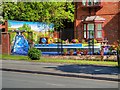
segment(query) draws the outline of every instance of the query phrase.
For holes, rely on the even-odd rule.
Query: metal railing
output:
[[[89,32],[88,43],[89,49],[88,47],[90,54],[92,54],[93,56],[94,52],[94,31],[92,30],[87,31]]]

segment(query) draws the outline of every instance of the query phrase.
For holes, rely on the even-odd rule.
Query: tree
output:
[[[30,26],[29,26],[26,24],[22,25],[24,26],[18,28],[18,30],[21,30],[32,31]]]
[[[54,25],[55,28],[61,27],[64,27],[63,23],[65,19],[66,20],[69,22],[73,22],[74,18],[74,4],[71,2],[16,2],[18,3],[10,2],[4,2],[3,5],[3,15],[5,20],[9,20],[8,19],[12,20],[16,20],[31,21],[36,21],[45,22],[49,24],[50,23],[54,23],[55,27]]]

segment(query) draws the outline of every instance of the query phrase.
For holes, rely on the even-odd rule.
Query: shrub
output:
[[[68,54],[68,51],[65,47],[63,50],[63,54],[66,55]]]
[[[28,52],[28,57],[33,60],[39,60],[41,55],[41,51],[36,48],[30,48]]]
[[[75,50],[71,49],[70,48],[70,52],[73,52]]]
[[[94,43],[97,43],[97,41],[98,40],[94,39]]]
[[[111,53],[113,49],[114,51],[114,47],[112,46],[110,46],[109,49],[109,50]]]
[[[80,48],[75,49],[78,51],[79,51],[83,50]]]
[[[63,51],[65,53],[67,53],[68,52],[66,48],[64,48]]]
[[[72,49],[71,48],[69,52],[71,56],[72,55],[74,54],[74,50]]]

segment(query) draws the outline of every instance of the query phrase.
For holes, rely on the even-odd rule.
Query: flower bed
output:
[[[45,57],[57,59],[64,59],[62,60],[66,59],[70,60],[68,59],[73,60],[90,60],[97,61],[101,61],[101,56],[99,55],[85,55],[71,56],[61,56],[57,55],[59,56],[43,56]],[[116,63],[117,60],[117,56],[115,55],[106,55],[103,57],[103,61],[115,61]]]

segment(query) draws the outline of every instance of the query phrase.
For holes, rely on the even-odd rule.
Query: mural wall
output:
[[[39,43],[40,36],[41,37],[46,37],[53,38],[54,24],[50,23],[52,24],[48,24],[43,22],[35,22],[21,21],[8,20],[8,29],[10,32],[14,30],[21,30],[32,31],[33,33],[33,42],[35,43]],[[13,41],[15,37],[15,33],[13,31],[11,34],[11,44],[12,42]],[[27,33],[23,33],[26,39],[28,36],[28,34]]]

